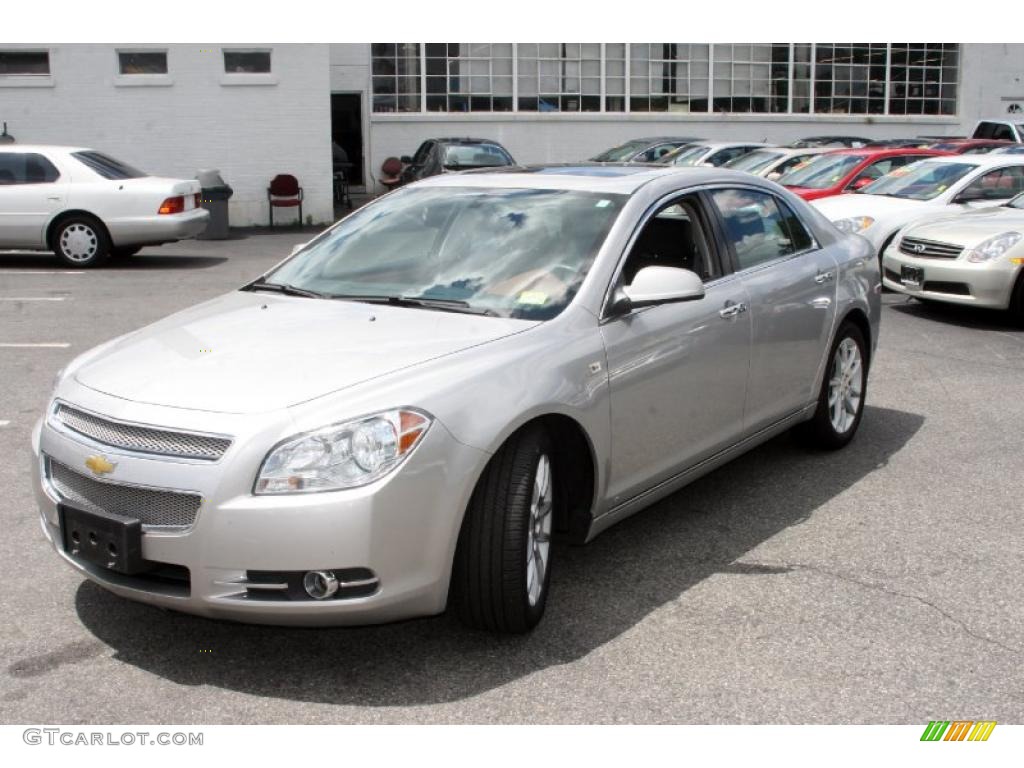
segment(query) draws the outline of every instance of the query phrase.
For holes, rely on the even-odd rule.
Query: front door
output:
[[[689,195],[670,202],[649,219],[633,243],[621,274],[620,285],[629,285],[636,273],[645,266],[673,266],[691,269],[704,277],[706,294],[702,299],[635,310],[601,325],[607,357],[611,406],[612,457],[608,491],[613,507],[736,441],[742,429],[751,328],[746,288],[738,277],[723,274],[717,247],[700,196]]]
[[[747,433],[753,433],[793,413],[814,400],[816,376],[830,338],[835,312],[837,262],[828,250],[818,246],[807,229],[784,201],[767,192],[736,188],[714,190],[711,196],[720,214],[726,241],[730,247],[735,268],[749,295],[752,330],[752,343],[747,388],[745,426]]]

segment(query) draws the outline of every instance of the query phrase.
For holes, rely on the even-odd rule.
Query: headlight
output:
[[[841,231],[850,234],[856,234],[870,227],[875,221],[872,217],[866,216],[854,217],[841,219],[833,222],[834,226]]]
[[[254,489],[256,495],[302,493],[338,490],[366,485],[392,472],[416,446],[433,421],[423,412],[408,410],[392,410],[327,427],[289,439],[272,449],[263,462]]]
[[[975,263],[985,262],[999,257],[1021,240],[1021,233],[1015,232],[1005,232],[986,240],[974,248],[967,251],[967,261]]]

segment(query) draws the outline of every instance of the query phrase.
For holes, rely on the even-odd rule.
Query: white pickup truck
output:
[[[982,139],[1008,140],[1024,144],[1024,114],[1018,120],[998,118],[980,120],[976,125],[970,138]]]

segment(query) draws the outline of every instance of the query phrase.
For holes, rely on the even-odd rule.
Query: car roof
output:
[[[686,181],[696,184],[727,180],[748,182],[752,177],[746,173],[715,168],[669,166],[644,164],[599,163],[552,164],[524,166],[509,166],[499,169],[485,169],[433,176],[416,183],[417,187],[424,186],[502,188],[532,188],[588,191],[603,193],[630,195],[649,182],[675,175],[686,177]]]
[[[29,144],[15,143],[3,145],[2,151],[9,152],[35,152],[39,153],[52,152],[68,153],[86,151],[94,151],[89,148],[77,146]]]
[[[492,139],[488,139],[465,137],[437,137],[439,138],[427,139],[424,141],[433,141],[441,143],[458,144],[491,144],[501,146],[499,142]]]
[[[1024,156],[1017,156],[1010,154],[990,154],[944,155],[926,158],[930,161],[949,163],[971,164],[980,167],[985,167],[1009,165],[1024,165]]]
[[[882,158],[892,156],[904,156],[910,154],[914,155],[917,154],[928,156],[940,157],[948,154],[935,150],[931,150],[926,148],[908,147],[882,148],[876,147],[862,147],[858,148],[845,148],[832,150],[829,154],[866,157],[878,157]]]

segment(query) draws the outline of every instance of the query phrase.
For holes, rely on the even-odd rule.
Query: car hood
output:
[[[942,207],[938,200],[926,201],[857,193],[849,193],[830,197],[814,202],[814,206],[832,222],[845,218],[859,216],[870,216],[877,219],[894,215],[925,213],[932,207]]]
[[[275,295],[261,292],[234,292],[179,313],[119,339],[73,372],[79,384],[113,396],[141,403],[225,413],[251,413],[280,409],[526,330],[536,322],[437,311]]]
[[[996,206],[974,210],[958,215],[937,219],[909,228],[905,233],[914,237],[972,247],[994,236],[1007,232],[1015,232],[1024,233],[1024,210]]]

